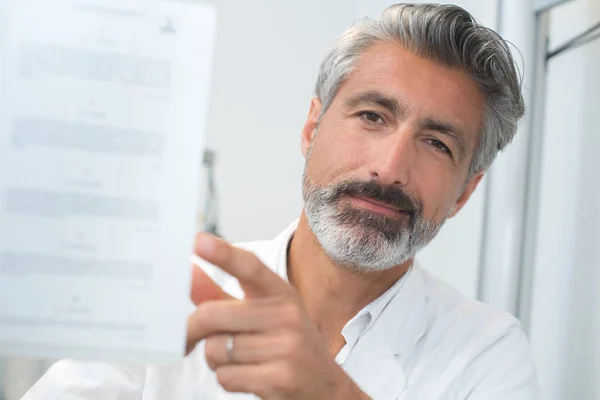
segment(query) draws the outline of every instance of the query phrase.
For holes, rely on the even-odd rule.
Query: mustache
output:
[[[395,208],[402,210],[412,216],[421,214],[422,210],[422,206],[419,202],[397,186],[391,185],[382,185],[374,181],[345,181],[336,185],[333,189],[332,196],[332,200],[336,201],[345,196],[361,197],[383,203]]]

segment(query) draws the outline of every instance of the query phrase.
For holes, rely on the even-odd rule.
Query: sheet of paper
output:
[[[185,345],[186,317],[189,311],[190,255],[196,226],[210,71],[216,19],[213,7],[199,1],[167,0],[2,0],[0,28],[0,354],[56,358],[71,357],[132,362],[166,362],[182,356]]]

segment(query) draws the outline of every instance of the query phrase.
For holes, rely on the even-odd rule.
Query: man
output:
[[[363,20],[343,34],[323,61],[301,140],[306,162],[303,181],[304,209],[299,219],[272,241],[233,246],[202,233],[197,237],[195,254],[226,272],[214,274],[193,267],[192,299],[196,307],[188,322],[188,356],[178,364],[165,366],[121,366],[64,360],[54,365],[24,399],[222,399],[245,398],[282,399],[399,399],[514,400],[534,398],[536,386],[527,340],[514,317],[467,299],[417,266],[412,259],[437,233],[445,220],[457,214],[472,194],[495,155],[511,141],[524,108],[519,79],[507,45],[496,33],[477,24],[467,12],[455,6],[398,4],[385,10],[378,21]]]

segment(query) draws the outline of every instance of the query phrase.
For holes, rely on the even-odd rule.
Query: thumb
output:
[[[193,303],[197,306],[203,302],[215,300],[224,300],[233,299],[235,298],[228,294],[218,285],[199,267],[192,265],[192,276],[191,293],[190,297]]]

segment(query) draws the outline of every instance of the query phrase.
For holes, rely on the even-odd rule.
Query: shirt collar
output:
[[[361,388],[372,398],[398,398],[403,390],[407,381],[402,367],[397,360],[398,356],[410,352],[427,331],[427,302],[424,276],[424,272],[415,262],[408,272],[383,294],[367,306],[346,324],[342,331],[347,343],[336,359],[350,376],[361,382]],[[296,220],[273,241],[271,267],[287,281],[287,253],[289,244],[297,226]]]
[[[289,246],[297,228],[299,219],[297,219],[282,231],[274,240],[278,244],[279,248],[275,268],[275,272],[285,280],[289,282],[287,271],[287,258]]]
[[[403,332],[397,337],[397,341],[392,340],[385,341],[393,347],[392,352],[399,355],[412,347],[425,331],[426,322],[422,314],[422,309],[424,300],[422,295],[423,287],[420,267],[415,262],[404,275],[385,292],[358,312],[344,327],[342,332],[348,344],[354,345],[361,335],[366,331],[371,329],[376,325],[385,326],[388,332]],[[273,240],[278,246],[277,260],[274,266],[277,274],[288,282],[287,267],[287,256],[289,244],[298,226],[298,220],[295,220]],[[380,323],[377,322],[382,319],[383,314],[387,314]],[[390,305],[393,310],[386,312]]]
[[[411,273],[412,268],[409,268],[407,272],[399,279],[387,290],[381,295],[373,301],[366,306],[363,310],[368,313],[371,317],[371,324],[375,322],[379,317],[383,311],[397,294],[405,283],[409,274]]]

